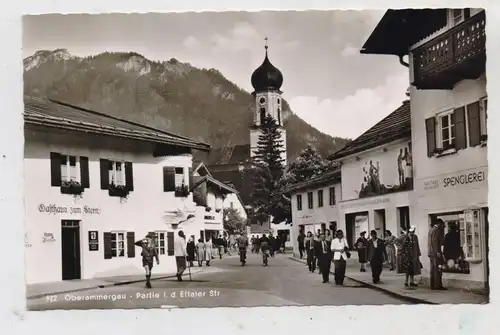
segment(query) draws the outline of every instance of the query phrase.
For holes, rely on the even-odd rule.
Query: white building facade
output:
[[[183,230],[187,236],[198,235],[203,228],[200,220],[186,220],[188,215],[196,215],[195,204],[192,198],[192,162],[191,149],[209,150],[209,146],[150,128],[75,107],[43,99],[25,97],[25,197],[26,219],[25,250],[27,284],[122,275],[143,274],[140,249],[133,244],[150,232],[156,232],[160,263],[153,271],[159,273],[172,272],[176,269],[173,242],[178,230]]]
[[[387,230],[397,236],[410,225],[410,219],[413,184],[412,171],[412,155],[410,113],[410,101],[405,101],[399,108],[333,155],[332,159],[340,163],[342,178],[342,199],[339,205],[339,222],[345,233],[346,238],[352,249],[356,240],[364,230],[368,235],[371,230],[375,230],[379,237],[384,237]]]
[[[394,42],[392,46],[384,42],[391,39],[391,33],[387,31],[374,32],[365,45],[365,53],[409,55],[410,84],[412,137],[414,161],[415,200],[413,204],[412,220],[416,223],[423,258],[424,276],[428,276],[430,264],[427,256],[429,225],[441,218],[447,225],[454,224],[459,228],[460,242],[466,262],[459,266],[455,264],[443,270],[444,285],[473,289],[488,289],[488,183],[487,140],[487,103],[485,61],[485,28],[486,20],[484,10],[465,8],[418,11],[411,16],[407,13],[396,11],[385,15],[384,21],[399,20],[404,14],[409,28],[421,26],[421,22],[429,22],[429,31],[423,32],[416,40],[409,37]],[[448,234],[447,226],[442,234]]]
[[[299,255],[297,238],[300,231],[309,232],[313,233],[319,230],[324,231],[328,229],[332,232],[344,228],[339,221],[339,212],[338,205],[342,198],[341,183],[340,178],[341,174],[339,169],[321,176],[313,178],[311,180],[294,185],[289,191],[291,197],[292,223],[290,237],[291,243],[293,247],[293,252],[295,256]]]

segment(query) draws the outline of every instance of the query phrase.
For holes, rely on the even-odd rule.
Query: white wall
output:
[[[409,139],[395,142],[391,144],[378,147],[349,157],[342,161],[341,171],[342,175],[342,195],[344,201],[359,198],[359,193],[366,174],[363,169],[369,172],[371,161],[376,168],[379,164],[379,175],[380,183],[388,187],[399,185],[398,162],[398,156],[402,150],[404,155],[405,149],[409,150]],[[404,170],[407,162],[403,160],[402,165]]]
[[[231,208],[231,204],[234,209],[238,212],[241,217],[245,220],[247,219],[247,215],[243,205],[237,195],[233,193],[229,193],[225,198],[223,203],[223,207],[227,209],[227,208]]]
[[[192,163],[192,155],[153,158],[151,145],[88,135],[73,133],[54,132],[49,133],[31,129],[28,125],[25,129],[25,190],[26,226],[26,283],[61,281],[61,219],[80,219],[81,255],[82,278],[90,278],[113,275],[143,274],[140,256],[140,251],[137,247],[135,258],[120,258],[104,259],[103,233],[111,231],[134,231],[136,240],[143,238],[148,231],[174,231],[169,223],[181,219],[168,216],[166,212],[180,209],[184,211],[195,211],[191,193],[187,198],[176,198],[173,192],[163,192],[163,181],[162,166],[184,167],[186,172]],[[62,195],[59,187],[51,187],[50,152],[65,153],[89,157],[90,188],[85,190],[82,199],[76,199],[71,195]],[[121,202],[119,198],[109,196],[107,191],[100,189],[100,158],[117,159],[133,162],[134,188],[125,202]],[[51,214],[38,210],[41,204],[49,206],[93,208],[96,214]],[[202,220],[197,219],[178,227],[189,236],[193,234],[199,237],[199,230],[203,229]],[[175,267],[175,260],[173,256],[161,255],[160,266],[154,268],[154,272],[171,272]],[[89,230],[97,230],[99,234],[99,251],[89,251],[88,236]],[[45,233],[52,233],[56,241],[43,243],[42,238]]]
[[[464,80],[458,83],[453,90],[417,90],[412,87],[411,92],[412,131],[414,159],[415,197],[415,210],[412,218],[413,222],[417,222],[421,247],[423,256],[427,254],[427,235],[429,224],[429,214],[459,211],[471,208],[488,206],[488,166],[487,147],[476,146],[467,148],[446,156],[428,158],[427,151],[425,119],[447,110],[463,106],[478,100],[486,95],[486,79],[484,75],[476,80]],[[459,274],[445,274],[444,278],[481,282],[485,280],[485,261],[478,264],[471,264],[471,275]],[[446,183],[445,179],[465,175],[464,179],[474,173],[482,175],[481,181],[471,179],[471,183],[452,185]],[[429,261],[427,257],[423,257],[424,272],[428,273]],[[481,231],[481,236],[486,234],[484,225]]]

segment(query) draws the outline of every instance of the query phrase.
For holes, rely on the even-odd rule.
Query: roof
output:
[[[338,159],[376,147],[406,137],[411,136],[411,124],[410,101],[406,99],[400,107],[383,119],[360,136],[354,140],[348,143],[341,149],[330,156],[329,159]]]
[[[197,161],[193,161],[194,164],[192,165],[196,166],[194,170],[193,169],[193,173],[199,172],[200,170],[204,170],[205,172],[205,174],[198,173],[200,174],[200,176],[211,175],[210,171],[209,171],[203,162]]]
[[[41,125],[56,128],[117,137],[170,145],[185,147],[206,151],[210,150],[210,145],[187,138],[133,122],[61,102],[54,100],[28,96],[24,96],[24,119],[26,124]]]
[[[196,188],[201,184],[205,182],[206,182],[215,186],[219,187],[219,189],[225,193],[237,193],[239,192],[235,189],[221,182],[209,175],[207,175],[200,178],[196,178],[196,180],[194,186]]]
[[[327,184],[337,183],[341,181],[341,170],[342,169],[338,168],[332,171],[313,178],[309,180],[295,184],[290,187],[286,190],[286,193],[296,193],[303,190],[309,189]]]
[[[361,52],[363,54],[382,54],[403,56],[407,54],[410,46],[414,44],[442,28],[447,24],[447,9],[404,9],[394,10],[390,9],[384,15],[363,46]]]
[[[212,149],[209,154],[206,164],[209,167],[215,165],[237,165],[244,162],[248,161],[250,158],[250,144],[244,144],[242,145],[236,145],[228,146],[221,148]]]
[[[252,198],[253,182],[251,174],[241,171],[236,167],[232,168],[234,169],[222,171],[217,171],[211,170],[212,176],[218,180],[224,183],[233,185],[235,189],[239,192],[244,205],[252,205]]]

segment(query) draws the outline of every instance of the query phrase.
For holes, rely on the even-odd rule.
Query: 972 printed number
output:
[[[57,301],[57,296],[55,295],[48,295],[50,296],[46,296],[46,301],[50,303],[53,303]]]

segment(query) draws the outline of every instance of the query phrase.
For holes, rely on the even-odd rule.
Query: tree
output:
[[[283,175],[284,167],[282,155],[284,152],[284,146],[277,121],[268,114],[261,126],[261,133],[258,138],[257,147],[254,153],[253,166],[252,170],[254,186],[252,197],[253,198],[254,218],[261,224],[266,221],[271,217],[281,217],[282,207],[281,201],[282,197],[278,194],[280,189],[280,181]]]
[[[224,230],[226,230],[231,234],[232,234],[236,231],[242,231],[245,229],[246,223],[245,219],[240,215],[237,209],[231,208],[225,208],[223,211],[223,218],[224,222],[223,227],[224,225]]]
[[[286,184],[290,185],[308,180],[333,170],[337,165],[337,164],[323,158],[313,146],[308,145],[295,160],[289,164],[287,171],[284,177],[286,180]]]

